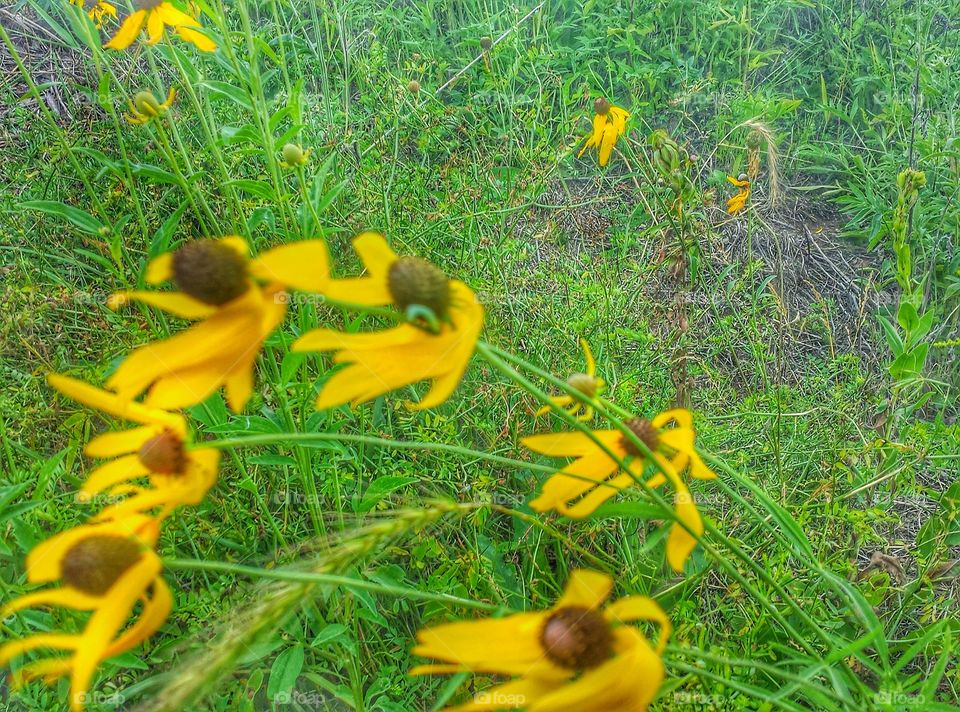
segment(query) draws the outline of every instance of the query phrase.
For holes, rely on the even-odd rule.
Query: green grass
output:
[[[403,408],[409,389],[357,408],[314,412],[313,400],[331,365],[328,359],[289,353],[293,339],[318,323],[353,324],[317,301],[299,299],[260,357],[256,393],[242,415],[230,414],[219,395],[189,411],[201,441],[291,432],[344,435],[299,446],[288,439],[226,452],[219,483],[200,506],[180,509],[165,526],[159,547],[175,597],[175,612],[148,644],[101,665],[94,709],[286,709],[425,710],[490,687],[491,678],[408,677],[415,631],[427,624],[487,614],[472,603],[503,611],[548,608],[578,565],[614,573],[619,592],[653,595],[674,622],[664,685],[652,709],[956,709],[957,559],[957,350],[933,347],[919,376],[895,380],[877,313],[895,317],[899,295],[889,232],[900,170],[912,164],[928,176],[912,216],[910,240],[923,311],[937,315],[926,343],[957,338],[960,220],[956,160],[959,3],[650,0],[630,5],[552,0],[515,6],[478,0],[414,3],[249,1],[228,6],[233,52],[204,57],[182,42],[104,55],[84,45],[81,18],[64,4],[30,0],[0,11],[0,20],[38,89],[61,97],[69,111],[50,121],[4,46],[1,126],[8,130],[0,189],[0,414],[0,594],[5,602],[26,591],[24,556],[34,545],[95,513],[73,497],[92,465],[82,444],[110,423],[53,393],[42,377],[53,370],[101,384],[131,348],[184,326],[151,310],[108,310],[106,296],[141,282],[145,261],[186,239],[212,234],[243,234],[257,250],[322,233],[341,275],[358,269],[349,240],[362,229],[382,230],[399,253],[425,256],[475,289],[487,311],[484,340],[562,379],[582,367],[577,338],[591,341],[611,403],[648,416],[670,407],[677,395],[677,349],[685,350],[700,447],[723,461],[719,479],[690,485],[710,531],[680,577],[664,564],[665,514],[637,487],[582,522],[530,510],[551,461],[522,449],[519,438],[563,423],[533,416],[539,400],[477,356],[450,402],[420,414]],[[747,213],[733,219],[723,212],[730,176],[746,171],[748,118],[771,125],[780,156],[784,198],[772,207],[766,157]],[[662,126],[693,156],[688,250],[678,253],[669,189],[650,162],[647,135]],[[577,154],[599,95],[632,111],[631,128],[605,171]],[[136,90],[180,91],[164,135],[116,118]],[[0,621],[2,639],[78,624],[80,615],[43,608]],[[50,689],[37,682],[4,698],[9,710],[60,710],[68,694],[65,681]],[[110,226],[103,235],[22,203],[59,200]],[[276,164],[286,140],[312,149],[304,184]],[[442,449],[444,444],[519,461],[515,465]],[[507,34],[481,62],[479,39]],[[894,557],[902,571],[870,563],[875,551]],[[686,259],[692,270],[678,279],[671,268]],[[545,391],[557,388],[526,372]]]

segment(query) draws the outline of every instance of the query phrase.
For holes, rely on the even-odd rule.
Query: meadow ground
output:
[[[652,596],[673,623],[653,710],[956,710],[960,507],[957,407],[960,343],[960,138],[960,5],[956,1],[656,0],[634,3],[321,0],[245,0],[191,4],[220,48],[204,54],[169,30],[155,47],[136,40],[125,52],[99,49],[118,27],[109,15],[98,32],[80,8],[47,0],[17,0],[0,9],[0,596],[5,604],[29,590],[24,556],[45,538],[86,522],[103,502],[79,503],[76,493],[97,463],[82,453],[90,438],[116,422],[55,393],[44,377],[59,372],[101,386],[134,347],[183,329],[186,323],[147,306],[108,307],[111,292],[143,286],[147,261],[195,238],[243,235],[257,252],[306,238],[324,237],[337,275],[360,273],[350,240],[367,229],[382,232],[399,254],[425,257],[473,289],[485,312],[483,342],[450,400],[420,412],[404,407],[424,387],[406,387],[352,408],[315,409],[314,401],[336,367],[328,356],[290,351],[294,340],[320,323],[352,332],[370,325],[314,293],[291,292],[286,321],[265,339],[250,400],[235,414],[219,392],[188,409],[196,440],[223,448],[218,482],[198,505],[181,507],[165,521],[158,545],[174,610],[149,641],[99,664],[89,710],[435,710],[491,688],[496,675],[409,676],[417,630],[439,623],[550,607],[577,567],[611,573],[617,593]],[[707,529],[680,573],[664,560],[673,521],[673,490],[630,486],[580,520],[530,508],[558,461],[523,448],[524,436],[574,427],[555,413],[537,416],[543,398],[583,368],[580,338],[590,343],[606,387],[597,406],[620,419],[689,406],[715,480],[686,480]],[[601,97],[632,113],[606,167],[592,149],[578,157]],[[38,607],[0,620],[1,641],[83,625],[84,613]],[[65,681],[0,689],[5,710],[57,710],[70,695]],[[131,98],[144,89],[155,93],[154,112],[142,126],[123,120]],[[744,209],[727,210],[741,175],[751,184]],[[302,166],[289,165],[288,142],[310,151]],[[169,112],[156,108],[172,86],[178,91]],[[590,701],[555,709],[618,709]]]

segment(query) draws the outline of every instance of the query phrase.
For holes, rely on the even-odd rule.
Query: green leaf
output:
[[[110,229],[84,210],[56,201],[37,200],[20,203],[18,207],[22,210],[35,210],[64,219],[88,234],[101,236]]]
[[[362,512],[366,512],[370,510],[386,497],[397,490],[409,484],[417,481],[417,478],[405,476],[383,476],[373,481],[368,487],[358,507],[358,511]]]
[[[276,201],[276,197],[272,186],[268,182],[253,180],[241,179],[230,181],[227,185],[260,198],[267,201]]]
[[[289,692],[293,689],[302,670],[305,656],[303,645],[296,645],[285,650],[278,655],[273,664],[268,681],[267,694],[269,699],[279,702],[286,700]]]
[[[916,308],[909,301],[902,301],[897,314],[897,320],[905,332],[911,332],[919,325],[919,316]]]
[[[254,109],[246,92],[235,86],[225,82],[210,80],[206,80],[198,85],[208,89],[215,95],[225,98],[244,109],[252,113]]]

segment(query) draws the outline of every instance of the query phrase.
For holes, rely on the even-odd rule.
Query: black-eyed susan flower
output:
[[[178,9],[169,0],[133,0],[136,10],[126,18],[115,35],[104,47],[119,50],[123,50],[130,46],[142,30],[147,30],[147,45],[157,44],[162,37],[166,26],[173,28],[176,34],[202,51],[211,52],[217,49],[216,43],[208,37],[195,29],[201,27],[198,20]]]
[[[104,660],[131,649],[153,634],[168,616],[172,605],[171,592],[161,576],[162,564],[154,549],[159,529],[156,520],[143,516],[133,516],[114,521],[82,525],[52,537],[33,549],[27,557],[27,578],[30,583],[61,583],[57,586],[26,594],[6,604],[0,611],[0,620],[19,610],[40,605],[54,605],[92,613],[80,633],[42,633],[0,645],[0,667],[16,657],[35,649],[53,649],[67,651],[65,656],[41,659],[23,666],[13,677],[17,684],[39,677],[51,682],[67,674],[70,678],[70,709],[82,711],[95,669]],[[143,603],[137,619],[124,631],[124,626],[137,602]]]
[[[588,343],[585,339],[580,339],[580,345],[583,350],[586,364],[586,373],[572,373],[567,379],[567,384],[578,392],[577,396],[567,394],[551,397],[551,401],[555,406],[566,409],[567,414],[582,422],[590,421],[594,414],[593,399],[600,393],[605,386],[604,379],[596,377],[596,364]],[[545,405],[538,410],[536,415],[541,416],[550,411],[551,406]]]
[[[330,280],[322,292],[329,298],[362,306],[393,305],[407,316],[408,322],[384,331],[352,334],[328,329],[317,329],[304,334],[292,347],[294,351],[336,351],[334,362],[349,364],[329,379],[319,394],[316,407],[323,409],[346,403],[358,404],[410,384],[431,379],[432,387],[417,404],[407,403],[408,407],[419,409],[435,406],[445,401],[457,387],[472,355],[483,323],[484,312],[475,295],[464,283],[450,279],[431,263],[418,257],[399,257],[390,249],[382,235],[368,231],[354,239],[354,247],[368,272],[364,277]]]
[[[142,125],[153,119],[163,115],[171,108],[176,97],[176,90],[171,87],[165,101],[161,103],[151,91],[142,91],[137,93],[129,104],[129,110],[125,117],[128,122],[135,125]]]
[[[561,599],[547,611],[515,614],[503,618],[451,623],[419,631],[414,654],[445,662],[415,667],[411,674],[446,674],[467,671],[512,676],[510,681],[478,694],[472,701],[447,711],[521,709],[533,712],[617,712],[646,710],[664,679],[664,667],[660,657],[672,629],[668,618],[656,602],[644,596],[629,596],[602,607],[612,590],[613,580],[605,574],[583,570],[573,571]],[[647,620],[660,626],[656,649],[631,622]]]
[[[604,502],[642,477],[646,463],[645,454],[618,429],[592,431],[594,437],[628,467],[626,471],[585,433],[577,431],[535,435],[524,438],[521,443],[535,452],[556,457],[572,457],[576,459],[549,478],[542,488],[540,496],[529,503],[538,512],[554,511],[573,518],[582,518],[591,514]],[[629,419],[625,424],[648,449],[662,472],[652,477],[647,484],[655,489],[669,480],[674,489],[677,516],[691,531],[674,522],[667,543],[667,559],[674,570],[680,571],[703,531],[703,524],[692,497],[680,476],[689,466],[690,475],[698,479],[711,479],[716,477],[695,451],[695,433],[690,412],[684,409],[673,409],[657,415],[652,421],[642,418]]]
[[[630,113],[623,109],[611,104],[606,98],[598,98],[594,103],[595,113],[593,121],[593,130],[578,154],[579,159],[588,148],[596,147],[598,149],[599,163],[601,167],[606,166],[613,149],[619,137],[626,133],[626,121],[630,117]]]
[[[117,18],[117,11],[115,6],[110,3],[103,0],[70,0],[70,3],[84,10],[93,22],[97,29],[101,29],[105,18],[108,17]]]
[[[107,386],[125,398],[133,398],[149,388],[145,403],[156,408],[178,409],[199,403],[223,386],[229,406],[238,413],[252,394],[254,363],[264,341],[284,317],[288,300],[285,287],[322,292],[328,276],[326,244],[321,240],[307,240],[280,246],[251,260],[245,241],[237,237],[194,240],[149,262],[145,280],[151,285],[172,279],[180,291],[174,292],[134,290],[116,293],[109,304],[115,308],[134,300],[157,307],[179,317],[200,321],[188,329],[169,338],[133,350],[107,382]]]
[[[727,176],[727,181],[739,189],[737,193],[728,200],[726,210],[728,214],[735,215],[744,210],[752,191],[751,182],[746,174],[741,174],[737,179],[732,176]]]
[[[47,381],[59,392],[79,402],[119,418],[137,423],[139,427],[124,431],[106,433],[93,438],[83,451],[92,458],[114,458],[95,469],[85,481],[78,494],[80,500],[88,500],[97,495],[124,496],[123,500],[105,507],[97,516],[96,520],[119,519],[131,514],[145,514],[159,508],[155,518],[160,521],[177,506],[199,504],[218,478],[219,451],[209,448],[187,449],[187,423],[183,416],[140,404],[66,376],[51,373]],[[149,478],[149,488],[136,483],[143,478]]]

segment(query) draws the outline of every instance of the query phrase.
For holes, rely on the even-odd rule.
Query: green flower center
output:
[[[305,156],[301,147],[293,143],[286,143],[282,149],[282,155],[284,162],[290,166],[302,165],[305,161]]]
[[[179,248],[173,255],[173,271],[175,283],[184,293],[207,304],[221,306],[244,294],[249,286],[247,266],[247,260],[231,247],[218,240],[204,239],[190,242]]]
[[[122,575],[142,558],[141,546],[130,538],[114,535],[93,535],[78,542],[68,549],[61,562],[61,573],[65,583],[89,595],[98,596],[106,594]]]
[[[601,97],[595,100],[594,108],[596,114],[600,115],[604,115],[608,114],[611,107],[610,102],[606,99]]]
[[[649,420],[637,417],[629,420],[624,423],[637,438],[646,445],[651,452],[656,450],[659,444],[659,433]],[[645,455],[632,441],[625,436],[622,436],[620,443],[623,449],[629,454],[636,457],[641,457]]]
[[[144,442],[138,453],[138,458],[143,465],[153,472],[166,475],[180,474],[184,472],[186,464],[186,454],[183,442],[178,435],[168,429],[160,434]]]
[[[396,306],[405,313],[412,305],[428,307],[440,321],[446,316],[449,309],[451,297],[450,290],[450,281],[444,273],[430,262],[418,257],[404,257],[397,260],[390,266],[388,274],[388,288]]]
[[[613,654],[613,636],[607,621],[597,612],[581,606],[570,606],[557,609],[547,619],[541,631],[540,641],[548,658],[559,666],[574,670],[583,670],[595,667],[606,661]]]
[[[568,385],[580,392],[588,398],[592,398],[596,395],[597,389],[597,379],[587,374],[580,373],[576,373],[569,376],[566,381]]]

